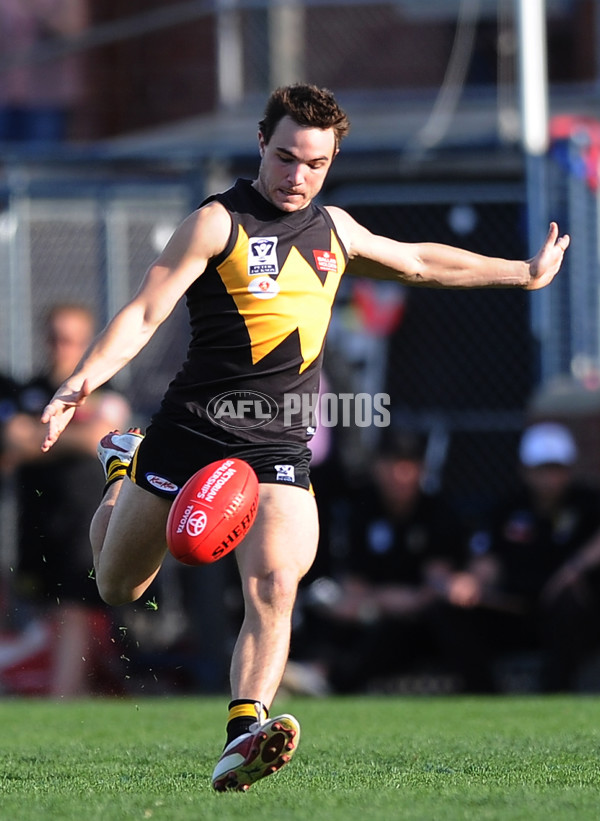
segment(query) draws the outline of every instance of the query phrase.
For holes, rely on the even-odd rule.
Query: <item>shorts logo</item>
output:
[[[146,473],[145,477],[149,485],[159,490],[173,494],[178,493],[179,487],[169,480],[152,473]]]
[[[203,532],[207,524],[208,520],[206,513],[202,510],[196,510],[188,517],[186,524],[186,532],[192,537],[197,537]]]
[[[277,237],[249,237],[248,264],[248,276],[277,276],[279,272],[276,250],[278,239]]]
[[[316,266],[318,271],[337,273],[338,271],[338,265],[335,253],[329,251],[319,250],[313,250]]]
[[[248,287],[248,291],[256,297],[260,299],[270,299],[276,296],[280,292],[280,287],[276,280],[272,279],[268,276],[261,276],[260,278],[252,280]]]
[[[295,469],[293,465],[287,464],[278,464],[274,465],[276,472],[276,481],[288,482],[293,483],[295,480]]]

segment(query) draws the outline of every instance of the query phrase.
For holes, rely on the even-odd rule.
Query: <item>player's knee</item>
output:
[[[136,593],[135,589],[125,583],[124,579],[112,579],[101,576],[97,577],[97,587],[100,596],[105,603],[111,606],[119,606],[133,602],[139,597]]]
[[[297,593],[299,578],[292,570],[281,569],[266,573],[258,579],[255,594],[257,608],[266,607],[274,612],[289,613],[293,608]]]

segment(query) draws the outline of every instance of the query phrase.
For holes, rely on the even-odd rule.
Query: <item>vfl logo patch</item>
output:
[[[260,278],[251,280],[247,290],[256,297],[260,299],[270,299],[276,296],[280,292],[280,287],[276,280],[271,279],[269,276],[261,276]]]
[[[276,276],[279,272],[277,257],[276,253],[278,237],[249,237],[248,264],[248,275],[251,276],[265,275]]]
[[[173,483],[171,481],[152,473],[146,473],[145,477],[148,483],[153,487],[162,491],[175,494],[179,491],[179,487]]]
[[[286,482],[295,482],[295,469],[293,465],[285,464],[276,464],[274,466],[276,470],[276,480]]]
[[[318,271],[337,273],[338,271],[338,265],[335,253],[329,251],[319,250],[313,250],[316,266]]]

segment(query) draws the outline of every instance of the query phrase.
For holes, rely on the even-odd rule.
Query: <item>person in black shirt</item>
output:
[[[318,691],[316,669],[326,674],[328,686],[339,692],[362,691],[374,679],[409,670],[418,661],[439,661],[440,647],[437,641],[437,625],[441,608],[446,607],[446,592],[452,578],[464,563],[466,542],[464,529],[456,513],[441,495],[426,493],[423,488],[425,469],[425,438],[409,432],[396,432],[383,438],[382,446],[373,464],[373,482],[353,493],[348,541],[349,547],[345,573],[336,586],[321,579],[312,584],[305,632],[316,638],[298,653],[314,656],[310,661],[313,676],[294,659],[286,671],[283,683],[292,689],[302,681]]]
[[[541,657],[539,688],[548,692],[572,690],[589,651],[600,644],[600,516],[600,490],[579,481],[573,474],[578,452],[573,436],[565,426],[553,423],[537,423],[525,430],[520,443],[521,483],[510,499],[501,504],[491,517],[489,527],[473,537],[472,586],[468,583],[451,591],[451,598],[466,609],[472,608],[470,624],[454,631],[455,640],[471,676],[492,678],[491,666],[496,656],[517,651],[537,651]]]

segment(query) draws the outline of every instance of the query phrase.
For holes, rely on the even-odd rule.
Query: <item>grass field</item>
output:
[[[276,703],[277,712],[293,712],[301,721],[303,735],[297,755],[287,769],[255,785],[249,793],[214,794],[209,777],[223,742],[225,699],[203,698],[120,700],[94,700],[64,704],[32,700],[0,700],[0,820],[5,821],[125,821],[147,819],[155,821],[272,821],[371,821],[415,819],[430,821],[517,819],[553,821],[600,818],[600,699],[593,697],[512,697],[480,698],[446,697],[368,697],[324,700],[286,699]]]

